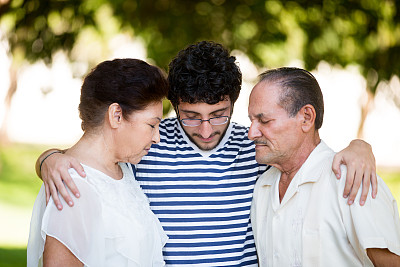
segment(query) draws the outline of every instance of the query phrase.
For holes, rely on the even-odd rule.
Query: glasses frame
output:
[[[221,116],[217,117],[214,117],[206,120],[200,119],[180,119],[180,120],[184,126],[193,127],[197,127],[201,125],[202,123],[207,121],[212,125],[214,126],[223,125],[227,123],[231,117],[229,116]],[[226,118],[226,120],[222,123],[213,123],[214,118],[215,119],[219,119],[220,118]],[[198,124],[196,125],[190,125],[185,122],[187,121],[198,122]]]
[[[230,120],[231,116],[220,116],[207,119],[191,119],[187,118],[183,119],[180,118],[179,110],[177,107],[176,110],[177,116],[179,120],[184,126],[191,127],[197,127],[201,125],[202,123],[207,121],[208,122],[212,125],[215,126],[223,125],[227,123]],[[222,123],[218,123],[216,124],[212,122],[214,119],[218,119],[221,118],[226,118],[226,121]],[[199,123],[196,125],[190,125],[185,122],[188,121],[195,121]]]

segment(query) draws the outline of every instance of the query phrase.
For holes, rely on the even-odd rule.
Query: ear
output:
[[[314,108],[311,104],[307,104],[300,109],[299,113],[301,117],[302,121],[301,127],[302,127],[303,132],[308,132],[315,129],[315,126],[316,112]]]
[[[110,124],[111,128],[117,128],[120,126],[122,119],[122,110],[119,104],[115,103],[114,103],[110,105],[108,109],[108,120]]]

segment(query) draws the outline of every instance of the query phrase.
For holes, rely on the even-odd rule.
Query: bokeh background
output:
[[[378,174],[386,181],[396,199],[400,200],[400,3],[396,0],[315,0],[282,1],[274,0],[211,0],[197,1],[175,0],[69,0],[0,0],[0,266],[26,266],[26,247],[32,206],[41,184],[34,171],[34,162],[42,151],[51,147],[67,148],[82,135],[77,109],[82,78],[90,69],[103,60],[126,57],[143,59],[168,71],[168,63],[182,49],[192,43],[202,40],[212,40],[223,44],[235,55],[243,74],[243,89],[234,109],[233,120],[246,125],[250,124],[247,115],[248,96],[257,79],[257,75],[268,68],[287,66],[304,67],[315,75],[324,93],[326,114],[321,132],[322,138],[337,151],[343,149],[353,138],[362,138],[372,145],[378,167]],[[174,115],[167,100],[163,109],[166,117]]]

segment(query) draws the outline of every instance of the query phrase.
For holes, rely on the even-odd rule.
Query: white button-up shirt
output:
[[[345,178],[338,180],[331,169],[334,153],[322,140],[311,154],[292,180],[281,202],[279,198],[279,183],[281,172],[275,168],[271,168],[260,177],[255,187],[251,213],[252,224],[260,266],[373,266],[366,253],[366,248],[387,248],[395,254],[400,255],[400,222],[396,202],[382,179],[378,178],[379,192],[376,199],[372,199],[370,194],[364,207],[358,205],[361,192],[358,193],[355,204],[349,206],[342,196],[345,184]],[[346,176],[346,168],[342,167],[342,177]]]

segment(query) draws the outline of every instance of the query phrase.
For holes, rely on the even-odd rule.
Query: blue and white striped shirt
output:
[[[231,122],[225,135],[218,146],[209,152],[201,150],[187,138],[177,119],[164,119],[160,125],[160,143],[153,145],[148,153],[136,167],[136,177],[150,201],[150,205],[153,211],[158,217],[169,238],[163,252],[167,265],[216,266],[248,266],[257,265],[257,259],[250,221],[250,210],[254,185],[258,175],[265,170],[265,166],[259,166],[255,160],[255,151],[253,142],[247,138],[247,128]]]

